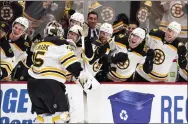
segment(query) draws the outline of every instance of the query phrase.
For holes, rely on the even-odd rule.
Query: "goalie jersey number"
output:
[[[37,51],[37,52],[33,54],[33,62],[34,64],[33,65],[37,67],[41,67],[44,62],[44,60],[40,58],[42,57],[40,56],[44,56],[45,52],[43,51]]]

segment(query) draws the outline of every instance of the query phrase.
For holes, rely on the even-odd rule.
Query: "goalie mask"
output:
[[[44,34],[45,38],[47,36],[57,36],[62,37],[64,34],[64,30],[63,30],[61,25],[55,21],[52,21],[47,24],[45,29],[44,30]]]
[[[135,28],[129,36],[129,40],[128,38],[130,48],[136,48],[141,42],[142,44],[142,42],[144,39],[146,34],[145,30],[144,30],[141,28],[136,28],[136,30]]]
[[[174,40],[174,38],[175,40],[181,31],[181,24],[178,23],[174,21],[172,22],[168,25],[167,30],[165,33],[165,40],[168,42],[173,42]]]

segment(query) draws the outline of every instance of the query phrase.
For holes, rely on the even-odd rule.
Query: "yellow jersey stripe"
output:
[[[155,36],[151,36],[152,38],[157,40],[161,41],[161,38]]]
[[[131,52],[134,54],[138,56],[142,56],[142,55],[136,52]]]
[[[167,44],[169,47],[176,51],[177,51],[177,48],[172,45],[168,44]]]
[[[61,62],[70,57],[74,55],[74,52],[71,52],[69,53],[61,58],[60,57],[60,62]]]
[[[110,73],[114,76],[119,79],[126,79],[131,77],[132,75],[132,74],[128,76],[123,76],[116,72],[112,71],[108,72]]]
[[[22,51],[20,48],[21,47],[19,47],[14,43],[11,44],[15,47],[16,47],[17,50]]]
[[[32,68],[33,70],[38,73],[41,73],[45,71],[56,71],[63,74],[64,75],[66,75],[66,71],[64,71],[54,67],[48,67],[38,70],[33,67]]]
[[[5,51],[1,48],[0,47],[0,51],[6,56]]]
[[[77,57],[73,57],[67,60],[67,61],[62,64],[66,69],[69,65],[70,65],[78,61],[78,58]]]
[[[11,72],[13,70],[13,66],[12,63],[11,63],[4,61],[0,61],[0,65],[6,65],[9,69]]]
[[[126,45],[122,44],[123,43],[116,42],[116,45],[121,47],[126,48]]]

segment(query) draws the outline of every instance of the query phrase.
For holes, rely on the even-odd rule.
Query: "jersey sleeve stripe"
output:
[[[62,64],[64,68],[65,67],[66,68],[70,65],[76,62],[78,62],[78,58],[75,56],[69,59],[64,63]]]
[[[4,56],[5,55],[6,57],[5,51],[1,48],[0,47],[1,54],[2,52]]]
[[[65,62],[74,57],[76,56],[74,55],[71,56],[67,58],[62,61],[61,60],[61,64],[65,63]]]
[[[13,69],[12,70],[8,64],[0,64],[1,67],[6,69],[6,70],[8,74],[9,75],[10,75]]]
[[[13,63],[8,62],[4,61],[0,61],[0,65],[6,65],[9,69],[11,72],[13,69]]]
[[[74,55],[74,52],[71,52],[69,53],[61,58],[60,57],[60,62],[61,62],[70,57]]]
[[[55,68],[46,68],[39,70],[37,70],[32,67],[33,68],[31,68],[34,73],[42,76],[52,76],[53,75],[61,78],[66,79],[66,73],[65,72]]]

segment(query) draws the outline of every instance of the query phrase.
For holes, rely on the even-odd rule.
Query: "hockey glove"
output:
[[[92,88],[92,83],[91,85],[90,81],[87,80],[89,80],[88,75],[84,70],[82,71],[81,71],[79,76],[78,79],[79,83],[80,83],[84,90],[89,90],[87,89],[91,90]]]
[[[98,59],[103,57],[104,56],[106,52],[108,47],[108,43],[104,44],[103,44],[97,48],[94,54],[94,55],[93,59],[88,63],[92,64]]]
[[[178,63],[181,69],[185,69],[187,64],[186,55],[186,47],[183,45],[182,45],[178,47]]]
[[[153,67],[154,60],[153,62],[154,58],[155,55],[154,50],[150,49],[149,49],[146,55],[146,59],[144,64],[143,67],[144,72],[148,74],[152,71]]]
[[[120,62],[126,62],[124,61],[128,60],[128,54],[126,53],[120,52],[116,54],[114,55],[116,56],[111,56],[111,62],[115,64],[119,63]]]

